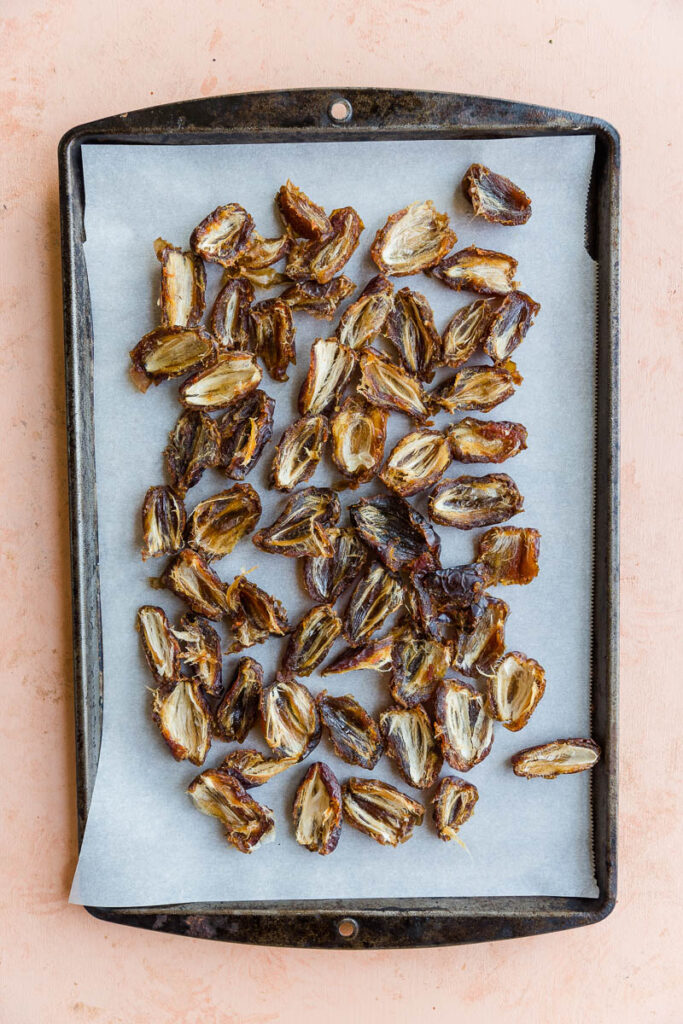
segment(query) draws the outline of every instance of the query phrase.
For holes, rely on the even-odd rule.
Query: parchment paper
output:
[[[105,690],[104,729],[98,775],[70,900],[99,906],[144,905],[197,901],[495,895],[597,896],[592,862],[589,773],[546,782],[517,779],[508,765],[512,752],[563,736],[589,735],[589,659],[590,655],[594,415],[595,267],[584,249],[585,206],[595,140],[586,136],[485,142],[453,141],[201,146],[84,146],[87,258],[94,321],[96,451]],[[429,811],[411,841],[396,849],[382,847],[346,826],[335,854],[322,859],[294,842],[290,808],[296,786],[313,759],[327,760],[341,779],[363,772],[336,760],[326,738],[308,760],[252,793],[276,812],[277,839],[248,857],[227,846],[218,822],[197,812],[184,791],[199,769],[174,761],[150,718],[149,676],[134,627],[137,607],[145,603],[162,604],[171,617],[183,612],[182,602],[147,583],[163,566],[140,560],[139,508],[148,486],[165,482],[161,454],[179,411],[174,382],[140,395],[128,381],[128,351],[157,321],[159,267],[151,245],[158,235],[185,246],[193,227],[218,204],[237,200],[251,212],[262,235],[279,234],[272,196],[288,176],[327,209],[353,204],[366,223],[361,245],[345,271],[361,288],[376,271],[367,254],[375,232],[390,213],[417,199],[430,198],[450,215],[462,247],[472,244],[509,252],[519,260],[519,285],[543,305],[536,323],[514,357],[525,380],[517,394],[486,417],[522,421],[529,430],[529,449],[503,466],[453,466],[448,474],[508,471],[525,495],[525,511],[513,521],[542,532],[541,574],[530,586],[497,588],[512,609],[507,624],[507,649],[524,651],[547,669],[547,691],[526,729],[516,735],[497,725],[492,754],[466,776],[480,788],[476,814],[461,832],[466,846],[438,841]],[[476,220],[457,187],[466,168],[476,160],[518,181],[533,199],[533,215],[525,227],[503,227]],[[264,526],[273,520],[284,496],[264,489],[275,442],[292,418],[312,339],[332,333],[334,326],[297,313],[297,365],[284,386],[264,378],[262,386],[277,398],[274,437],[249,479],[262,493]],[[246,540],[215,567],[225,580],[255,566],[251,578],[283,601],[294,624],[310,603],[299,582],[296,561],[263,553]],[[373,713],[390,703],[385,676],[365,672],[305,680],[313,692],[352,693]],[[457,308],[473,300],[421,275],[394,281],[425,293],[433,306],[439,331]],[[477,533],[439,527],[444,566],[470,561]],[[263,662],[266,681],[272,678],[283,644],[274,640],[246,652]],[[188,508],[230,483],[211,470],[188,495]],[[386,451],[411,427],[407,417],[392,413]],[[385,756],[373,774],[407,789]],[[215,741],[205,766],[217,766],[230,747]],[[344,504],[383,489],[373,484],[342,496]],[[321,464],[311,482],[323,486],[338,476]],[[217,289],[218,268],[209,268],[209,302]],[[223,663],[228,680],[238,655]],[[256,728],[247,743],[264,747]]]

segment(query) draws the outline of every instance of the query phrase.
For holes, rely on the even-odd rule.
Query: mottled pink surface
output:
[[[4,0],[0,33],[0,160],[2,240],[0,267],[3,452],[0,469],[3,611],[2,804],[0,1021],[10,1024],[81,1021],[121,1024],[232,1024],[373,1018],[386,1021],[472,1019],[534,1022],[672,1022],[681,1019],[680,949],[674,918],[681,913],[680,716],[680,557],[681,457],[672,450],[681,433],[681,226],[680,53],[683,8],[678,0],[528,0],[327,2],[323,0],[220,0],[112,2]],[[105,925],[65,902],[76,859],[69,583],[56,154],[58,138],[74,124],[146,105],[218,93],[335,84],[413,87],[495,95],[595,114],[615,123],[623,140],[622,458],[622,621],[620,899],[613,916],[593,928],[511,942],[437,950],[370,953],[307,952],[222,945]]]

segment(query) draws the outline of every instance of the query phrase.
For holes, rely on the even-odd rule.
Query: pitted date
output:
[[[377,723],[357,701],[350,695],[335,697],[329,695],[323,690],[315,699],[321,721],[327,730],[336,755],[346,763],[357,765],[367,770],[373,770],[383,753],[383,743]]]
[[[441,478],[451,461],[451,451],[448,443],[441,431],[423,428],[406,435],[398,442],[389,455],[379,477],[387,487],[403,497],[408,497],[434,485]]]
[[[130,374],[132,381],[143,394],[152,384],[157,385],[163,381],[185,375],[211,366],[216,362],[217,346],[215,339],[200,327],[186,328],[175,326],[160,326],[146,334],[130,352],[131,365]]]
[[[405,369],[422,381],[428,382],[433,379],[435,367],[442,363],[441,338],[435,326],[432,309],[425,296],[406,287],[396,292],[391,310],[386,321],[384,332],[396,350]]]
[[[222,676],[221,645],[218,633],[202,617],[191,614],[181,617],[180,629],[174,631],[175,637],[180,643],[180,657],[183,663],[189,667],[190,671],[205,693],[216,695],[222,691]]]
[[[217,295],[211,314],[210,321],[211,332],[217,340],[222,350],[250,350],[252,343],[250,309],[254,296],[253,285],[243,277],[233,279],[229,279]]]
[[[187,791],[198,810],[207,815],[215,817],[224,825],[226,840],[242,853],[250,853],[261,845],[273,840],[275,836],[275,819],[271,809],[259,803],[248,794],[236,776],[219,768],[203,772],[190,785]]]
[[[437,567],[439,563],[440,540],[428,521],[410,504],[397,495],[390,495],[363,499],[349,507],[349,513],[353,524],[364,543],[370,547],[391,571],[405,569],[416,572]]]
[[[314,281],[304,280],[292,285],[281,294],[280,298],[289,305],[292,310],[311,314],[315,319],[328,320],[333,319],[340,304],[354,292],[356,286],[354,282],[344,275],[340,275],[323,284]]]
[[[245,789],[258,787],[266,783],[298,762],[298,758],[286,757],[267,757],[255,749],[246,749],[242,748],[230,752],[221,764],[220,769],[229,772],[238,779]]]
[[[344,633],[348,643],[353,646],[363,646],[372,634],[383,625],[387,618],[401,607],[403,596],[403,588],[399,580],[378,563],[372,563],[358,579],[347,607],[344,622]]]
[[[452,289],[459,291],[465,289],[474,291],[484,295],[503,295],[513,290],[516,284],[514,277],[518,264],[514,258],[500,252],[482,249],[472,246],[447,257],[431,269],[431,275]]]
[[[489,328],[500,300],[488,298],[478,300],[456,311],[444,331],[442,338],[442,363],[457,369],[470,358],[476,350],[483,346],[488,336]]]
[[[333,553],[330,558],[320,557],[306,557],[303,561],[303,574],[304,586],[312,599],[322,603],[333,603],[358,575],[367,562],[368,552],[352,527],[328,530],[333,544]]]
[[[357,247],[364,224],[355,210],[351,207],[344,207],[333,211],[329,218],[332,231],[330,236],[321,240],[300,241],[294,244],[289,254],[286,265],[286,275],[296,282],[312,279],[323,285],[331,281],[344,267]]]
[[[253,218],[237,202],[218,207],[201,222],[193,231],[190,240],[192,250],[207,261],[218,263],[225,267],[230,267],[247,248],[254,229]]]
[[[545,687],[545,672],[538,662],[519,652],[513,651],[507,653],[494,664],[487,676],[486,711],[491,718],[501,722],[509,731],[517,732],[526,725],[544,693]]]
[[[239,483],[217,494],[196,505],[188,521],[186,535],[188,545],[201,553],[208,562],[222,558],[231,552],[239,541],[254,529],[261,515],[261,502],[257,492],[248,484]]]
[[[164,326],[177,326],[185,329],[200,326],[205,303],[206,272],[201,258],[191,251],[185,252],[158,237],[154,245],[157,258],[161,265],[161,287],[159,304],[161,311],[161,321]]]
[[[338,522],[341,512],[338,496],[331,489],[310,487],[291,495],[281,514],[271,526],[256,532],[252,538],[253,543],[262,550],[295,558],[309,556],[331,558],[335,551],[330,529]]]
[[[164,457],[168,474],[175,492],[182,498],[190,488],[196,484],[206,469],[216,465],[219,457],[220,437],[218,427],[207,413],[197,410],[190,410],[182,413],[173,429],[170,433],[168,443],[164,451]]]
[[[281,636],[289,631],[287,613],[281,602],[267,593],[242,575],[238,575],[226,589],[224,600],[226,614],[233,636],[233,641],[228,653],[232,653],[265,642],[270,635]]]
[[[320,674],[324,676],[362,670],[371,670],[381,672],[390,671],[393,665],[392,656],[394,648],[400,639],[405,636],[406,630],[401,626],[395,626],[384,636],[372,641],[360,648],[347,648],[328,666]]]
[[[296,792],[293,808],[293,818],[297,843],[312,851],[324,856],[333,852],[337,845],[341,831],[342,815],[341,789],[337,778],[328,766],[322,762],[315,762],[307,771]]]
[[[297,420],[285,430],[278,443],[271,467],[270,481],[272,486],[281,491],[291,491],[296,487],[305,482],[312,476],[322,456],[328,437],[328,421],[323,415],[307,415]]]
[[[424,817],[424,807],[419,803],[389,784],[380,780],[356,778],[352,777],[343,785],[342,796],[344,818],[346,822],[382,845],[396,846],[407,841],[411,837],[414,827],[422,824]]]
[[[572,774],[592,768],[598,761],[601,753],[600,748],[592,739],[574,738],[554,741],[520,751],[511,758],[514,773],[519,776],[529,778],[553,779],[561,775]]]
[[[484,346],[484,350],[496,364],[504,365],[518,346],[522,342],[540,309],[540,305],[523,292],[513,291],[506,295],[501,301],[496,312],[491,319]]]
[[[144,654],[149,668],[157,684],[162,686],[173,683],[180,677],[180,647],[163,609],[157,606],[146,605],[137,610],[136,627],[139,633]]]
[[[478,607],[475,616],[473,629],[469,632],[464,631],[459,634],[452,666],[464,675],[473,676],[480,674],[487,675],[490,668],[503,654],[505,647],[505,623],[510,610],[507,603],[497,598],[489,597]]]
[[[254,351],[262,360],[272,379],[281,382],[288,381],[287,366],[296,363],[295,344],[295,330],[290,307],[280,298],[263,300],[251,306],[250,313],[254,342]]]
[[[477,561],[483,564],[491,575],[492,583],[506,585],[520,584],[527,585],[539,574],[538,560],[541,534],[536,530],[531,528],[505,527],[493,527],[478,538]]]
[[[369,403],[358,397],[353,396],[346,399],[340,410],[332,416],[330,423],[332,436],[332,460],[352,489],[369,481],[375,474],[383,458],[388,414],[385,410]]]
[[[450,446],[453,459],[464,464],[485,462],[502,463],[527,448],[527,430],[522,424],[505,421],[484,421],[469,417],[465,417],[447,429],[447,439]]]
[[[276,196],[276,202],[281,215],[286,224],[294,235],[310,239],[328,239],[333,233],[333,227],[323,208],[314,203],[304,192],[289,180],[280,189]]]
[[[183,502],[169,486],[151,487],[146,493],[142,508],[142,525],[143,545],[141,554],[143,561],[151,557],[177,553],[184,545],[183,535],[185,530],[186,514]]]
[[[370,349],[364,349],[359,358],[361,377],[357,391],[371,403],[385,409],[403,412],[419,422],[427,421],[430,414],[429,400],[420,382],[414,377],[385,356]]]
[[[262,270],[283,259],[291,248],[293,240],[290,232],[286,231],[281,236],[270,238],[264,238],[258,232],[254,230],[245,249],[238,258],[237,265],[240,271]]]
[[[346,385],[355,366],[355,359],[351,350],[340,344],[334,339],[319,339],[314,341],[310,351],[310,360],[308,373],[299,393],[298,406],[302,416],[309,414],[314,415],[326,414],[338,408]]]
[[[250,657],[244,657],[239,660],[231,683],[219,704],[214,715],[213,728],[214,734],[221,740],[242,743],[258,719],[263,687],[263,670],[260,664]]]
[[[225,610],[225,586],[202,556],[192,549],[184,548],[166,569],[160,580],[161,584],[174,592],[188,604],[191,610],[197,614],[213,620],[221,619]]]
[[[484,697],[472,687],[453,679],[449,679],[441,683],[436,692],[434,732],[440,744],[444,758],[451,767],[458,771],[468,771],[483,760],[490,752],[494,737],[492,720],[485,712]]]
[[[460,410],[490,411],[515,393],[515,388],[521,384],[523,379],[517,372],[512,370],[510,364],[506,368],[490,366],[475,366],[462,368],[454,377],[437,387],[431,394],[433,401],[451,414]]]
[[[453,776],[447,776],[441,780],[434,794],[433,801],[433,818],[439,838],[446,842],[457,838],[460,827],[468,821],[473,814],[478,798],[478,789],[472,784]]]
[[[308,676],[324,659],[342,630],[342,621],[332,605],[324,604],[312,608],[292,630],[284,655],[282,665],[283,675],[293,675]]]
[[[443,759],[434,738],[430,721],[424,709],[420,706],[409,708],[390,708],[380,714],[379,722],[388,756],[394,761],[400,774],[409,785],[422,789],[430,788],[437,779],[443,763]]]
[[[461,476],[457,478],[444,480],[433,489],[429,503],[429,516],[436,523],[461,529],[470,529],[492,525],[503,522],[523,511],[523,498],[513,480],[506,474],[499,473],[480,477]]]
[[[293,679],[278,675],[273,683],[264,690],[261,699],[260,712],[265,741],[278,757],[290,757],[302,760],[319,744],[321,733],[321,723],[314,699],[306,686]]]
[[[194,409],[216,410],[225,409],[234,405],[255,391],[261,381],[262,373],[252,353],[235,351],[222,354],[212,366],[187,378],[181,386],[179,393],[180,402],[185,408]]]
[[[372,258],[382,273],[388,276],[404,276],[418,273],[438,264],[452,248],[458,239],[455,233],[450,227],[448,215],[437,212],[431,199],[421,202],[415,202],[391,215],[376,235],[370,251]]]
[[[210,727],[210,712],[199,683],[193,680],[180,679],[167,688],[160,688],[154,691],[152,716],[176,761],[187,760],[198,766],[203,764],[211,746]]]
[[[223,415],[218,423],[219,450],[216,468],[230,478],[236,480],[242,480],[255,466],[272,435],[275,401],[258,388]]]
[[[413,708],[430,699],[437,685],[444,677],[450,665],[451,657],[448,646],[435,640],[414,637],[399,640],[392,646],[391,657],[391,673],[390,692],[397,704],[405,708]]]
[[[358,298],[345,310],[340,319],[336,334],[339,343],[353,350],[362,348],[382,332],[392,306],[393,285],[381,273],[370,280]]]
[[[481,216],[487,221],[509,226],[525,224],[531,216],[531,200],[523,191],[508,178],[493,172],[487,167],[481,164],[472,164],[463,178],[462,184],[463,192],[471,201],[475,216]]]

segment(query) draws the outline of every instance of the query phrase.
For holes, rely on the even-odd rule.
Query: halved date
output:
[[[490,597],[475,612],[474,627],[471,632],[461,632],[458,637],[453,664],[456,670],[467,676],[487,675],[491,665],[501,657],[505,648],[505,622],[509,613],[509,607],[505,601]]]
[[[329,696],[324,690],[316,697],[316,703],[322,723],[327,729],[336,755],[347,763],[357,765],[367,770],[373,770],[383,753],[383,743],[377,723],[359,703],[350,695],[338,697]]]
[[[228,653],[235,652],[266,641],[270,635],[281,636],[289,631],[287,613],[281,602],[250,581],[243,575],[238,575],[226,589],[224,598],[226,614],[233,636],[233,641]]]
[[[496,251],[486,250],[473,246],[447,257],[431,269],[430,274],[454,290],[471,290],[486,295],[503,295],[513,290],[516,283],[514,279],[518,264],[513,257]]]
[[[183,412],[169,435],[168,443],[164,451],[164,457],[168,474],[174,490],[180,497],[184,497],[188,489],[196,484],[206,469],[215,465],[219,459],[220,436],[218,427],[208,414],[199,410],[189,410]]]
[[[329,218],[332,231],[330,237],[295,243],[288,257],[286,265],[286,275],[295,282],[312,279],[321,284],[331,281],[344,267],[357,247],[364,224],[355,210],[351,207],[344,207],[333,211]]]
[[[186,514],[183,502],[169,486],[151,487],[146,493],[142,508],[142,532],[143,538],[142,559],[177,553],[184,545],[183,535],[185,530]]]
[[[368,557],[368,550],[358,537],[354,529],[350,527],[328,530],[333,546],[333,557],[306,557],[303,561],[303,574],[304,586],[313,600],[325,603],[333,603],[358,575],[365,565]]]
[[[204,692],[215,695],[221,692],[222,684],[221,644],[218,633],[200,616],[189,614],[181,618],[180,629],[174,630],[174,635],[181,645],[180,658],[190,669],[191,673],[200,684]]]
[[[483,564],[491,575],[491,582],[495,584],[509,585],[516,584],[529,584],[539,573],[538,561],[541,534],[536,530],[531,528],[505,527],[493,527],[478,538],[477,561]]]
[[[440,684],[436,691],[434,733],[441,746],[443,756],[450,766],[459,771],[468,771],[487,756],[490,752],[494,736],[492,719],[485,713],[484,698],[472,686],[450,679]]]
[[[270,481],[272,486],[279,490],[290,491],[306,481],[312,476],[322,456],[328,436],[328,421],[323,415],[308,415],[297,420],[286,429],[277,445],[271,468]]]
[[[388,414],[385,410],[369,403],[358,397],[353,396],[346,399],[340,410],[332,416],[330,423],[332,435],[332,460],[350,486],[354,488],[370,480],[375,474],[383,458]]]
[[[160,238],[155,241],[155,251],[161,266],[161,291],[159,304],[161,309],[161,323],[166,326],[178,326],[184,328],[196,327],[200,325],[205,303],[206,272],[201,258],[191,251],[185,252]]]
[[[207,561],[219,559],[230,553],[241,539],[253,530],[261,516],[261,502],[257,492],[248,484],[235,484],[234,486],[216,494],[197,505],[188,520],[186,537],[188,545],[203,554]]]
[[[460,828],[472,815],[478,799],[478,789],[472,784],[453,776],[447,776],[440,781],[433,798],[433,818],[439,838],[446,842],[456,838]]]
[[[218,423],[219,451],[216,468],[231,479],[242,480],[255,466],[272,435],[275,401],[261,390],[257,389],[223,415]]]
[[[244,657],[239,660],[232,681],[215,712],[213,726],[215,735],[222,740],[243,743],[247,735],[256,722],[258,717],[263,688],[263,670],[260,664],[250,657]]]
[[[508,178],[493,172],[486,166],[479,164],[472,164],[464,175],[462,183],[463,192],[471,201],[475,216],[481,216],[487,221],[509,226],[525,224],[531,216],[531,200],[523,191]]]
[[[600,747],[592,739],[572,738],[554,741],[520,751],[511,758],[513,770],[516,775],[528,778],[536,778],[553,779],[560,775],[572,774],[592,768],[598,760],[601,754]]]
[[[327,855],[333,852],[337,845],[341,831],[342,817],[341,789],[337,778],[328,766],[321,762],[315,762],[309,769],[302,780],[296,792],[293,808],[293,818],[297,843],[318,854]]]
[[[319,742],[321,733],[321,723],[314,699],[307,687],[293,679],[278,675],[275,681],[262,693],[260,711],[265,741],[278,757],[291,757],[302,761]]]
[[[281,382],[288,380],[287,367],[296,363],[295,344],[295,330],[290,307],[280,297],[262,301],[251,306],[250,315],[254,341],[254,351],[262,360],[272,379]]]
[[[291,283],[289,278],[283,273],[270,266],[257,269],[251,269],[238,265],[225,272],[227,276],[243,279],[248,283],[254,287],[266,290],[279,286]]]
[[[457,478],[444,480],[433,489],[429,503],[429,515],[434,522],[460,529],[471,529],[500,523],[523,511],[523,498],[513,480],[505,473],[476,477],[462,476]]]
[[[329,320],[333,319],[340,304],[355,291],[355,283],[342,274],[323,284],[313,281],[304,280],[292,285],[281,294],[280,298],[289,305],[292,310],[311,314],[315,319]]]
[[[345,310],[340,319],[336,334],[339,343],[351,349],[360,349],[382,332],[392,306],[393,285],[381,273],[370,280],[358,298]]]
[[[419,422],[427,420],[430,414],[427,397],[420,382],[413,376],[384,356],[370,349],[366,349],[361,352],[359,360],[361,376],[357,391],[373,404],[385,409],[403,412]]]
[[[451,461],[451,451],[448,443],[441,431],[423,428],[406,435],[398,442],[390,454],[379,476],[387,487],[403,497],[407,497],[434,485],[441,477]]]
[[[338,496],[331,489],[310,487],[292,495],[288,500],[281,514],[271,526],[256,532],[251,539],[260,550],[295,558],[306,556],[329,558],[335,553],[330,528],[338,522],[341,511]]]
[[[472,410],[487,412],[512,396],[515,392],[515,388],[523,382],[521,376],[509,367],[505,368],[490,366],[473,366],[463,368],[452,378],[444,382],[431,393],[432,400],[451,414],[460,410]]]
[[[405,569],[416,572],[437,567],[439,563],[440,540],[426,518],[397,494],[372,498],[364,498],[349,508],[350,517],[361,538],[378,556],[391,572]]]
[[[149,668],[157,683],[161,685],[172,683],[180,677],[180,647],[163,609],[157,606],[146,605],[137,610],[136,627],[139,633],[144,654]]]
[[[426,620],[435,619],[443,615],[453,616],[457,610],[467,608],[481,600],[486,589],[490,584],[490,575],[485,566],[475,563],[445,568],[438,568],[432,571],[420,572],[413,575],[413,584],[418,600],[421,618]]]
[[[383,672],[392,670],[392,653],[398,640],[405,635],[405,630],[401,625],[393,628],[384,636],[371,642],[360,648],[347,648],[328,666],[320,674],[324,676],[362,670],[370,670]]]
[[[436,686],[444,677],[450,665],[451,657],[448,646],[435,640],[411,637],[396,641],[391,648],[391,674],[390,691],[395,702],[405,708],[412,708],[430,699]]]
[[[254,288],[243,276],[235,279],[229,279],[217,295],[210,317],[210,327],[221,348],[225,350],[250,350],[252,342],[250,309],[254,296]]]
[[[225,610],[225,586],[202,556],[192,549],[185,548],[177,555],[172,563],[165,570],[160,580],[161,584],[174,592],[187,603],[193,612],[213,620],[221,618]]]
[[[273,840],[275,836],[275,819],[271,809],[259,803],[248,794],[236,776],[219,768],[203,772],[190,785],[187,791],[198,810],[207,815],[215,817],[224,825],[226,840],[242,853],[250,853],[259,846]]]
[[[246,249],[252,235],[254,226],[253,219],[237,202],[218,207],[202,221],[193,231],[190,240],[192,250],[207,261],[218,263],[225,267],[230,267]]]
[[[130,352],[131,366],[130,374],[133,382],[140,391],[144,392],[153,384],[157,385],[162,381],[182,376],[205,367],[209,367],[216,361],[217,347],[215,339],[200,327],[187,328],[176,326],[161,326],[146,334]]]
[[[342,621],[330,603],[314,607],[306,613],[291,633],[283,658],[282,665],[283,674],[307,676],[322,662],[342,630]]]
[[[424,709],[420,705],[412,708],[390,708],[380,714],[379,722],[388,755],[395,761],[398,771],[408,784],[421,789],[429,788],[434,784],[442,767],[443,759],[434,738],[430,721]]]
[[[211,743],[210,732],[210,712],[198,682],[193,680],[179,679],[169,688],[157,689],[154,693],[152,716],[176,761],[187,760],[198,766],[203,763],[209,751]]]
[[[338,343],[336,339],[318,339],[314,341],[310,351],[310,360],[308,373],[299,392],[298,407],[302,416],[309,414],[316,415],[325,414],[337,409],[340,403],[344,389],[355,365],[355,359],[351,350]]]
[[[442,338],[442,363],[457,369],[470,358],[479,347],[483,345],[487,338],[490,324],[500,300],[488,298],[478,300],[458,310],[445,328]]]
[[[279,237],[265,238],[254,230],[245,249],[238,258],[237,264],[240,271],[261,270],[269,267],[286,256],[292,245],[292,235],[287,230]]]
[[[484,346],[484,350],[495,363],[504,365],[518,345],[522,342],[540,309],[540,305],[523,292],[513,291],[503,298],[490,322]]]
[[[381,844],[395,846],[406,841],[411,837],[414,827],[422,824],[424,817],[424,807],[419,803],[389,784],[380,780],[350,777],[343,787],[342,796],[344,819],[349,824]]]
[[[401,606],[403,598],[403,587],[397,578],[392,575],[380,564],[375,563],[370,565],[357,582],[346,610],[344,625],[344,632],[348,643],[354,646],[362,646],[377,629]]]
[[[263,374],[256,362],[253,353],[236,351],[226,353],[218,357],[214,365],[187,378],[179,389],[179,399],[184,408],[212,410],[225,409],[244,399],[257,388]]]
[[[463,463],[477,463],[484,462],[501,463],[514,456],[526,448],[527,430],[522,424],[505,421],[484,421],[469,417],[465,417],[447,429],[446,435],[454,460]]]
[[[236,776],[245,789],[249,789],[263,785],[279,774],[298,762],[298,758],[286,757],[266,757],[259,751],[255,749],[238,749],[230,752],[220,766],[221,770],[227,771]]]
[[[507,653],[495,663],[487,674],[486,711],[492,719],[499,721],[510,731],[518,731],[525,726],[543,695],[545,688],[545,673],[542,667],[534,660],[519,652],[512,651]]]
[[[419,273],[439,263],[453,247],[457,240],[455,232],[450,228],[448,214],[437,213],[432,200],[415,202],[391,215],[376,235],[370,251],[372,258],[382,273],[388,276],[404,276]]]
[[[316,204],[300,189],[289,180],[279,190],[276,196],[276,203],[284,221],[294,234],[309,239],[327,239],[333,234],[333,228],[323,208]]]
[[[397,351],[403,365],[406,370],[423,381],[431,381],[434,375],[434,368],[441,363],[441,339],[435,326],[432,309],[425,296],[406,287],[397,292],[384,327],[385,334]]]

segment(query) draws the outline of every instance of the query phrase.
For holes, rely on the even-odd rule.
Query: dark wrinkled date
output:
[[[347,763],[357,765],[367,770],[373,770],[383,753],[383,744],[379,728],[376,722],[360,704],[350,695],[336,697],[328,695],[326,690],[317,695],[316,701],[321,721],[327,730],[337,756]]]
[[[263,687],[263,670],[260,664],[249,656],[239,660],[233,679],[216,710],[214,717],[214,733],[222,740],[243,743],[247,735],[258,719]]]

